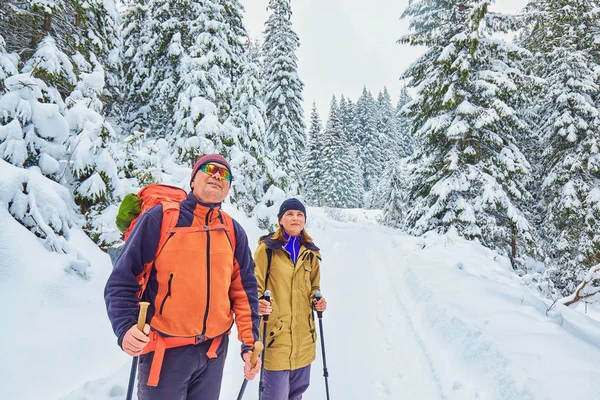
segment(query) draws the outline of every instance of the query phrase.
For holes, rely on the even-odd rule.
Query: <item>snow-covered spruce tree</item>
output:
[[[107,84],[102,94],[104,103],[110,104],[118,94],[120,63],[119,51],[120,47],[120,37],[118,28],[120,21],[114,0],[52,0],[48,1],[30,0],[8,0],[0,2],[0,33],[5,39],[8,51],[18,51],[24,63],[29,60],[37,50],[41,41],[48,35],[55,40],[56,46],[73,61],[78,57],[82,57],[89,63],[93,55],[106,71]],[[69,95],[68,88],[58,87],[63,98]],[[78,72],[76,62],[72,62],[77,75]]]
[[[327,189],[324,184],[322,172],[322,166],[324,161],[323,152],[323,142],[322,123],[316,107],[316,103],[314,101],[311,113],[309,129],[307,135],[304,161],[302,170],[303,176],[303,194],[308,204],[316,206],[321,206]]]
[[[79,223],[72,195],[68,189],[58,183],[61,164],[66,152],[65,143],[69,135],[69,125],[61,113],[58,105],[43,101],[53,93],[41,79],[32,77],[30,73],[12,75],[4,80],[6,92],[0,96],[0,157],[4,160],[0,160],[0,203],[5,204],[11,215],[40,239],[49,250],[66,255],[68,262],[65,268],[84,277],[89,277],[89,262],[67,243],[71,227]],[[53,38],[48,38],[39,47],[45,51],[52,49]],[[36,67],[45,69],[46,73],[53,70],[48,63],[40,61]]]
[[[380,152],[380,171],[386,169],[389,173],[390,160],[399,156],[395,151],[397,147],[397,132],[395,111],[386,87],[379,93],[376,103],[375,116]],[[390,176],[379,173],[377,183],[372,192],[369,207],[375,209],[382,209],[386,202],[386,194],[389,190],[388,187],[390,183]]]
[[[123,115],[125,136],[140,136],[137,132],[150,139],[167,136],[172,133],[174,106],[177,100],[177,86],[179,79],[178,68],[183,51],[182,35],[188,32],[184,7],[179,7],[177,1],[135,0],[126,0],[125,5],[123,31],[124,53],[123,69],[124,78]]]
[[[4,38],[0,34],[0,96],[6,92],[6,88],[4,84],[4,80],[9,77],[18,73],[19,59],[18,54],[14,52],[10,53],[6,51]]]
[[[408,158],[404,158],[394,157],[386,167],[386,176],[390,178],[382,195],[384,204],[381,219],[383,224],[397,228],[400,228],[406,211],[405,207],[407,198],[410,179],[410,175],[409,170],[410,166],[407,162]]]
[[[23,56],[23,74],[20,84],[26,81],[35,86],[41,93],[40,97],[33,86],[28,100],[39,109],[52,110],[55,127],[47,123],[35,123],[43,119],[42,113],[34,111],[31,116],[31,129],[24,128],[26,146],[28,153],[23,166],[39,166],[42,173],[73,191],[77,203],[88,221],[97,220],[89,211],[101,212],[111,201],[100,194],[113,192],[116,173],[111,155],[106,151],[112,129],[102,116],[105,101],[110,105],[118,94],[119,54],[118,14],[112,0],[105,1],[95,0],[87,2],[76,0],[58,2],[40,2],[32,1],[12,2],[8,5],[13,11],[6,20],[6,25],[11,31],[11,47],[19,50]],[[86,145],[99,131],[102,136],[102,149],[95,145],[86,150]],[[32,55],[28,46],[34,44],[38,47]],[[90,227],[86,226],[87,233],[97,239]],[[115,73],[106,75],[104,65]],[[26,93],[18,85],[12,85],[22,94]],[[113,85],[106,85],[107,76]],[[85,153],[86,160],[78,159]],[[20,34],[14,35],[13,28]],[[83,163],[87,168],[79,168]],[[103,189],[108,186],[110,191]]]
[[[43,176],[37,167],[26,169],[20,168],[0,159],[0,204],[7,208],[13,218],[39,238],[46,248],[63,256],[64,268],[67,272],[76,274],[84,278],[89,278],[91,274],[91,262],[68,242],[72,227],[79,224],[77,216],[76,207],[69,189]],[[4,128],[0,125],[0,137]],[[20,243],[12,243],[12,245],[20,245]],[[46,267],[40,264],[40,268]]]
[[[402,16],[409,17],[412,32],[401,38],[402,43],[427,46],[429,50],[408,68],[404,75],[417,90],[416,98],[405,107],[406,115],[412,119],[412,131],[424,141],[422,147],[412,159],[423,161],[416,168],[407,207],[409,211],[403,224],[411,233],[420,234],[433,229],[444,233],[453,226],[465,238],[478,238],[484,245],[515,256],[516,243],[523,244],[522,251],[532,242],[531,226],[522,210],[522,203],[532,198],[526,188],[529,170],[529,163],[516,145],[516,136],[526,128],[511,105],[518,81],[522,76],[519,60],[526,56],[527,52],[494,36],[509,17],[504,18],[488,10],[490,0],[445,1],[437,0],[412,1]]]
[[[347,98],[342,94],[340,99],[339,106],[339,117],[340,123],[344,132],[344,135],[347,139],[349,144],[353,146],[359,146],[359,143],[357,135],[357,128],[356,126],[357,122],[355,114],[355,106],[349,98]]]
[[[174,181],[169,178],[169,174],[165,173],[168,165],[173,163],[168,142],[162,138],[149,138],[140,131],[136,131],[129,136],[125,138],[125,145],[124,149],[128,154],[126,170],[128,173],[127,178],[132,178],[137,182],[137,186],[145,186],[154,183],[163,183],[179,185],[179,182]]]
[[[383,163],[387,164],[387,161],[394,155],[393,150],[396,146],[395,140],[396,142],[397,131],[395,113],[388,90],[385,86],[384,89],[379,92],[376,104],[376,127],[379,134],[380,145],[382,146],[382,151]]]
[[[361,181],[356,174],[357,173],[355,160],[356,156],[354,148],[350,146],[343,134],[338,116],[339,108],[335,96],[331,99],[330,109],[330,113],[323,136],[322,153],[322,159],[320,171],[322,184],[326,185],[323,200],[323,205],[331,207],[350,208],[359,207],[362,199],[361,185]]]
[[[241,56],[240,72],[234,90],[234,101],[230,120],[232,125],[240,129],[238,136],[239,157],[235,157],[236,172],[232,187],[231,201],[250,215],[255,206],[260,202],[265,192],[273,181],[272,172],[265,166],[269,164],[267,149],[264,140],[266,133],[265,113],[266,109],[262,97],[263,92],[260,55],[260,47],[247,39],[247,52]]]
[[[551,281],[565,295],[571,294],[592,267],[600,262],[600,190],[597,183],[600,178],[600,104],[599,91],[600,65],[597,43],[599,10],[597,1],[583,0],[531,0],[524,11],[529,23],[521,36],[521,43],[532,52],[531,67],[545,82],[535,100],[537,112],[540,139],[545,150],[540,158],[542,222],[542,233],[547,243],[546,251],[551,265],[557,267]]]
[[[117,190],[118,174],[113,155],[110,151],[110,144],[115,141],[116,137],[114,130],[101,114],[103,110],[103,105],[100,99],[104,90],[104,72],[102,66],[97,63],[93,66],[85,65],[83,60],[78,60],[80,73],[77,85],[65,102],[67,107],[65,117],[69,124],[70,132],[67,150],[69,154],[69,158],[63,179],[73,188],[76,203],[85,217],[86,223],[83,228],[90,237],[102,247],[107,246],[118,240],[120,236],[115,229],[108,226],[100,215],[110,204],[114,203],[114,194]],[[90,69],[89,73],[82,72]]]
[[[191,166],[202,153],[215,152],[228,156],[237,139],[235,129],[226,129],[221,125],[230,115],[233,92],[233,86],[230,78],[232,65],[231,54],[227,34],[229,30],[225,19],[223,6],[217,1],[202,1],[196,0],[177,5],[182,16],[181,49],[180,62],[178,66],[179,78],[177,85],[177,99],[174,111],[175,127],[170,139],[179,160]]]
[[[305,129],[304,116],[302,105],[303,100],[302,96],[303,84],[298,75],[297,58],[295,53],[299,46],[299,38],[292,29],[291,17],[292,13],[290,0],[270,0],[268,7],[271,13],[266,23],[266,35],[264,44],[266,89],[265,94],[267,125],[267,140],[275,162],[285,170],[285,176],[275,183],[286,192],[293,195],[299,193],[301,160],[304,148]]]
[[[396,126],[397,132],[395,152],[400,157],[406,157],[412,155],[416,146],[415,141],[411,134],[410,127],[410,119],[401,113],[402,108],[412,100],[405,85],[401,90],[396,107]]]
[[[371,93],[364,87],[361,95],[356,104],[355,113],[355,119],[356,136],[358,143],[358,155],[363,166],[363,170],[364,190],[369,191],[374,189],[378,182],[378,172],[382,166],[382,149],[376,122],[376,105]]]
[[[244,6],[237,0],[220,0],[220,3],[223,8],[223,12],[226,30],[225,34],[228,43],[229,57],[231,61],[231,66],[229,69],[230,75],[230,79],[235,89],[238,79],[241,75],[247,54],[251,47],[248,33],[243,23]],[[254,54],[254,60],[256,61],[257,54]],[[236,106],[234,101],[232,106]]]
[[[59,182],[68,159],[66,144],[69,137],[69,126],[63,115],[65,105],[59,90],[70,90],[76,79],[69,57],[56,47],[56,43],[52,37],[48,36],[40,42],[37,50],[29,59],[23,69],[26,73],[14,75],[4,81],[8,92],[0,100],[2,107],[1,123],[10,127],[11,132],[0,146],[4,159],[19,167],[39,166],[43,175]]]
[[[96,110],[104,115],[120,113],[118,109],[112,111],[113,107],[118,106],[121,94],[122,78],[122,39],[120,30],[121,18],[114,0],[73,0],[75,5],[75,29],[77,33],[75,38],[76,51],[72,56],[77,74],[82,73],[86,74],[90,72],[88,65],[97,65],[101,67],[104,78],[104,86],[96,94],[98,101],[102,103],[102,107]],[[77,52],[81,54],[86,62],[79,61]]]

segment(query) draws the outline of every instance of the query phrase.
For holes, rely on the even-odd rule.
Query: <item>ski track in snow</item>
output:
[[[507,370],[508,362],[492,341],[484,339],[481,331],[467,325],[449,309],[434,309],[445,304],[444,299],[438,297],[426,280],[430,269],[432,274],[444,274],[444,267],[415,265],[411,258],[420,259],[420,239],[376,225],[373,229],[352,230],[356,235],[348,238],[349,229],[342,229],[336,233],[335,224],[329,224],[325,238],[335,238],[325,246],[323,269],[327,268],[327,260],[332,260],[331,265],[345,265],[346,271],[328,272],[336,278],[335,287],[344,288],[344,294],[331,293],[332,285],[323,281],[322,286],[334,302],[342,300],[346,311],[366,309],[362,302],[369,301],[373,304],[372,328],[363,333],[349,327],[347,331],[353,333],[345,341],[343,348],[352,348],[354,343],[364,343],[366,349],[362,364],[367,366],[362,376],[346,377],[350,383],[368,377],[371,382],[369,386],[360,388],[358,392],[370,390],[357,398],[440,400],[479,399],[507,399],[531,400],[535,398],[526,388],[521,389]],[[341,327],[353,321],[352,315],[344,316],[336,309],[331,309],[329,324]],[[376,360],[386,360],[386,368],[369,369]],[[380,299],[395,299],[394,304],[386,304]],[[359,280],[354,273],[371,275]],[[413,268],[420,268],[419,274],[414,273]],[[439,349],[447,349],[442,355]],[[352,293],[361,293],[353,297]]]
[[[364,350],[357,376],[343,377],[346,382],[357,382],[370,383],[352,390],[357,399],[369,398],[392,399],[447,400],[426,344],[415,328],[407,309],[397,291],[403,289],[390,271],[399,265],[406,265],[402,251],[392,253],[377,251],[381,246],[382,241],[391,241],[390,230],[377,226],[359,231],[350,238],[347,234],[347,226],[337,231],[334,224],[329,224],[326,236],[331,242],[325,244],[322,275],[336,276],[336,283],[322,282],[323,289],[331,299],[330,323],[348,333],[337,334],[337,338],[344,337],[342,348],[356,348],[358,353],[362,354],[356,343],[360,343]],[[372,312],[367,321],[371,322],[362,329],[356,329],[356,319],[355,310],[366,310],[365,302],[372,303]],[[329,265],[345,266],[343,271],[324,271]],[[343,302],[343,310],[333,308],[339,301]],[[396,299],[394,304],[386,304],[383,299]],[[357,278],[356,274],[363,275],[365,279]],[[415,238],[406,237],[415,244]],[[332,375],[336,369],[329,367]],[[341,355],[333,353],[336,359]]]

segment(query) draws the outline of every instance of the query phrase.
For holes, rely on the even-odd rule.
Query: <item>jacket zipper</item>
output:
[[[168,289],[166,294],[165,297],[164,297],[159,310],[159,314],[162,315],[164,306],[168,297],[170,297],[171,293],[171,288],[172,280],[174,275],[172,272],[169,277],[168,284]]]
[[[209,216],[213,211],[213,207],[211,204],[210,209],[206,215],[205,221],[206,225],[207,242],[206,247],[206,259],[207,281],[207,290],[206,307],[203,322],[203,327],[201,335],[202,337],[205,335],[207,327],[207,322],[210,303],[210,286],[211,288],[210,281],[210,241],[209,220]]]

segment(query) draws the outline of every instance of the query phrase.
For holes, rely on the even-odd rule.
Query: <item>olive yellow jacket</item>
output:
[[[316,334],[314,316],[312,312],[312,300],[316,291],[320,289],[320,256],[319,249],[312,242],[301,245],[299,255],[295,265],[288,251],[283,247],[284,243],[272,239],[270,234],[260,238],[258,247],[254,254],[255,268],[255,274],[258,286],[258,294],[260,298],[264,297],[264,291],[268,289],[271,293],[273,311],[270,315],[267,326],[267,339],[260,337],[266,347],[264,363],[265,369],[274,371],[285,370],[294,370],[307,366],[315,360],[316,350]],[[272,252],[268,282],[265,282],[267,273],[268,262],[267,251]],[[263,329],[261,324],[261,337]]]

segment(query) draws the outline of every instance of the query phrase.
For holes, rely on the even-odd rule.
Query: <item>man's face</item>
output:
[[[230,182],[222,179],[218,172],[216,172],[212,175],[202,171],[202,167],[195,176],[191,186],[193,193],[198,200],[203,203],[212,204],[220,203],[227,197],[230,186]],[[224,165],[214,162],[209,163],[215,165],[218,167],[226,169]]]

